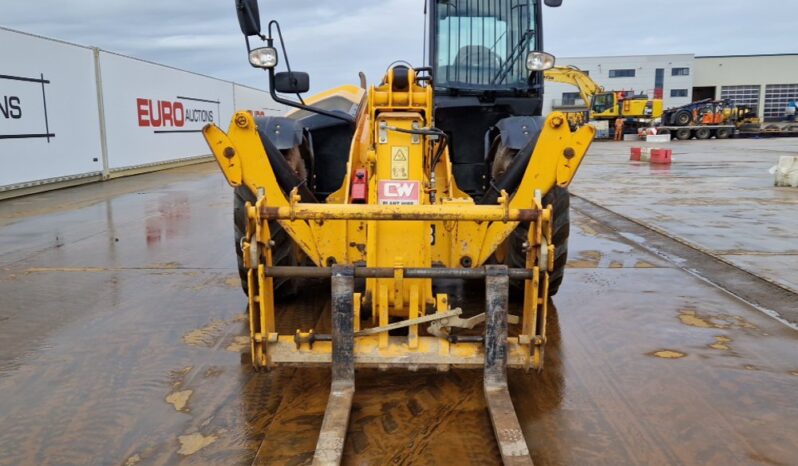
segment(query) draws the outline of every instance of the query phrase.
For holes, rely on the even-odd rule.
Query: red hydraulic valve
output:
[[[363,204],[367,202],[368,196],[368,186],[367,173],[366,169],[356,169],[351,182],[351,187],[350,191],[351,195],[351,203],[356,204]]]

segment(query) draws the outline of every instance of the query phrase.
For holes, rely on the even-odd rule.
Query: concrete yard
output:
[[[549,323],[545,368],[541,374],[511,372],[511,392],[535,465],[795,464],[798,450],[798,238],[798,189],[774,188],[769,170],[780,154],[798,150],[798,139],[673,142],[674,164],[666,168],[628,162],[629,143],[595,143],[574,185],[569,266]],[[329,391],[329,374],[325,369],[282,369],[255,374],[247,362],[248,335],[233,246],[232,193],[214,164],[204,164],[0,202],[0,443],[0,465],[171,464],[310,464]],[[483,397],[481,372],[359,371],[344,459],[344,464],[498,464],[500,460]],[[299,298],[279,303],[278,318],[281,331],[327,326],[329,286],[312,282]],[[480,295],[463,289],[465,301],[479,303]]]

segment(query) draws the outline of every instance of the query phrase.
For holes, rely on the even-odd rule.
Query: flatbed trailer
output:
[[[695,138],[700,140],[713,138],[720,139],[726,139],[737,136],[738,131],[734,125],[692,125],[688,126],[656,126],[657,134],[668,134],[672,135],[672,139],[679,140],[689,140]]]
[[[714,138],[719,139],[726,139],[734,137],[783,137],[798,136],[798,122],[770,122],[758,124],[743,124],[738,127],[734,125],[702,125],[680,126],[655,126],[656,134],[670,134],[674,140],[706,139]]]

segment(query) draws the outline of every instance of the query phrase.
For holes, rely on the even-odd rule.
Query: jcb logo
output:
[[[419,202],[419,192],[420,182],[416,181],[379,181],[378,190],[379,203],[383,205],[417,205]]]

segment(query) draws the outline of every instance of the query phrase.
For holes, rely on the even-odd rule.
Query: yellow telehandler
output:
[[[332,388],[314,458],[314,464],[340,463],[355,386],[355,367],[447,369],[453,367],[484,369],[484,392],[504,464],[532,464],[507,388],[506,367],[542,369],[549,297],[556,293],[563,278],[569,225],[567,189],[595,135],[589,126],[572,133],[562,113],[541,117],[543,71],[554,66],[554,57],[541,51],[542,4],[535,0],[428,0],[431,67],[392,63],[381,82],[369,88],[343,86],[312,97],[300,97],[309,90],[309,74],[290,70],[278,22],[269,22],[266,34],[262,34],[257,0],[236,0],[236,9],[252,66],[266,70],[273,100],[295,108],[284,117],[255,118],[245,110],[235,113],[227,132],[210,123],[202,132],[235,195],[234,222],[242,285],[247,296],[252,363],[256,369],[289,366],[323,365],[332,367]],[[307,328],[281,335],[275,325],[276,297],[297,290],[306,276],[331,279],[331,335],[317,334]],[[485,293],[484,309],[450,307],[450,297],[438,287],[440,280],[483,281]],[[524,297],[518,315],[507,314],[510,293]],[[558,7],[562,0],[545,0],[546,5]],[[259,38],[264,46],[253,48],[250,42]],[[275,71],[282,57],[287,70]],[[275,42],[278,38],[284,55],[280,57]]]

